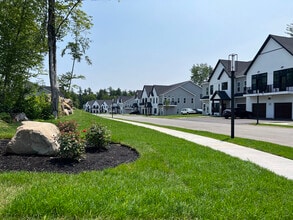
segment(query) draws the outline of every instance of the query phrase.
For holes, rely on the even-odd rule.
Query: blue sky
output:
[[[83,10],[93,17],[93,27],[89,36],[92,41],[88,54],[93,63],[90,67],[84,62],[78,63],[75,70],[76,74],[83,74],[87,80],[79,80],[74,82],[84,89],[89,87],[94,91],[110,87],[115,89],[130,90],[142,89],[143,85],[154,84],[166,85],[189,80],[191,75],[190,70],[193,64],[206,63],[214,67],[219,59],[227,59],[229,54],[237,52],[239,60],[247,61],[253,58],[269,34],[287,36],[286,31],[287,24],[293,23],[293,0],[287,0],[198,0],[119,0],[84,0]],[[69,71],[71,67],[70,57],[58,59],[58,74]],[[60,43],[58,48],[63,48]],[[45,82],[49,82],[46,76]]]

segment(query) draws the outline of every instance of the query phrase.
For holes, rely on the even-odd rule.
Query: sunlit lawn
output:
[[[0,172],[0,219],[125,219],[263,219],[292,219],[293,195],[293,182],[270,172],[255,165],[193,143],[148,129],[106,119],[91,115],[77,110],[74,115],[63,119],[68,120],[73,119],[78,121],[80,130],[88,128],[91,123],[98,122],[107,126],[112,132],[112,139],[135,148],[140,154],[140,158],[135,162],[102,171],[73,174],[39,173],[27,172]]]

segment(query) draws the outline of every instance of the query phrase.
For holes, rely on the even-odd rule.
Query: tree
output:
[[[290,35],[292,38],[293,36],[293,23],[289,24],[288,23],[286,30],[287,32],[286,33]]]
[[[72,87],[77,88],[79,88],[75,85],[72,85],[72,80],[77,79],[84,79],[86,78],[82,75],[77,75],[74,73],[75,63],[77,62],[81,62],[83,56],[88,65],[92,65],[91,61],[88,56],[85,55],[86,51],[89,47],[90,39],[82,35],[82,33],[84,34],[91,28],[93,24],[91,22],[90,17],[87,17],[85,13],[79,10],[76,14],[72,16],[74,21],[75,21],[71,28],[72,32],[74,37],[73,42],[68,42],[67,46],[64,48],[61,54],[63,58],[66,53],[69,50],[68,54],[71,55],[72,59],[72,64],[71,71],[61,75],[59,79],[59,82],[65,91],[68,92],[70,91]]]
[[[203,82],[207,80],[213,70],[213,68],[205,63],[200,63],[202,64],[193,65],[191,69],[190,70],[192,74],[191,76],[191,80],[196,84],[200,86],[201,86]]]
[[[0,73],[0,112],[11,112],[23,111],[24,100],[26,95],[34,88],[28,81],[31,77],[34,77],[42,66],[42,63],[46,49],[46,41],[42,34],[43,27],[41,22],[43,17],[40,11],[42,11],[43,5],[42,1],[30,0],[23,1],[13,0],[0,1]]]
[[[53,115],[56,117],[58,116],[59,91],[57,80],[57,71],[56,64],[57,66],[56,51],[56,46],[57,40],[61,40],[70,30],[70,22],[77,22],[78,15],[82,14],[80,9],[82,2],[82,0],[70,1],[64,0],[60,0],[57,2],[54,0],[48,0],[48,11],[47,30],[48,40],[49,62],[49,74],[51,89],[51,98]],[[86,20],[85,22],[78,25],[85,25],[88,20]],[[86,16],[85,13],[82,15]]]

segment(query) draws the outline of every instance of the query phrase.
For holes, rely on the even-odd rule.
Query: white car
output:
[[[185,108],[181,109],[181,114],[196,114],[196,111],[190,108]]]

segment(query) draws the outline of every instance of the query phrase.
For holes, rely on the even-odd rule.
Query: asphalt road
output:
[[[184,117],[175,119],[171,119],[155,117],[149,117],[137,115],[114,115],[114,118],[118,118],[140,122],[144,122],[161,125],[180,127],[189,129],[207,131],[222,134],[231,135],[231,120],[220,117]],[[256,120],[248,119],[235,119],[235,137],[240,137],[257,140],[260,140],[287,146],[293,147],[293,127],[289,128],[274,126],[268,126],[256,125]],[[261,121],[260,119],[259,124],[268,123],[277,123],[277,121]],[[289,121],[288,124],[293,124],[293,121]],[[287,123],[283,121],[279,123]],[[109,118],[112,115],[108,115]]]

